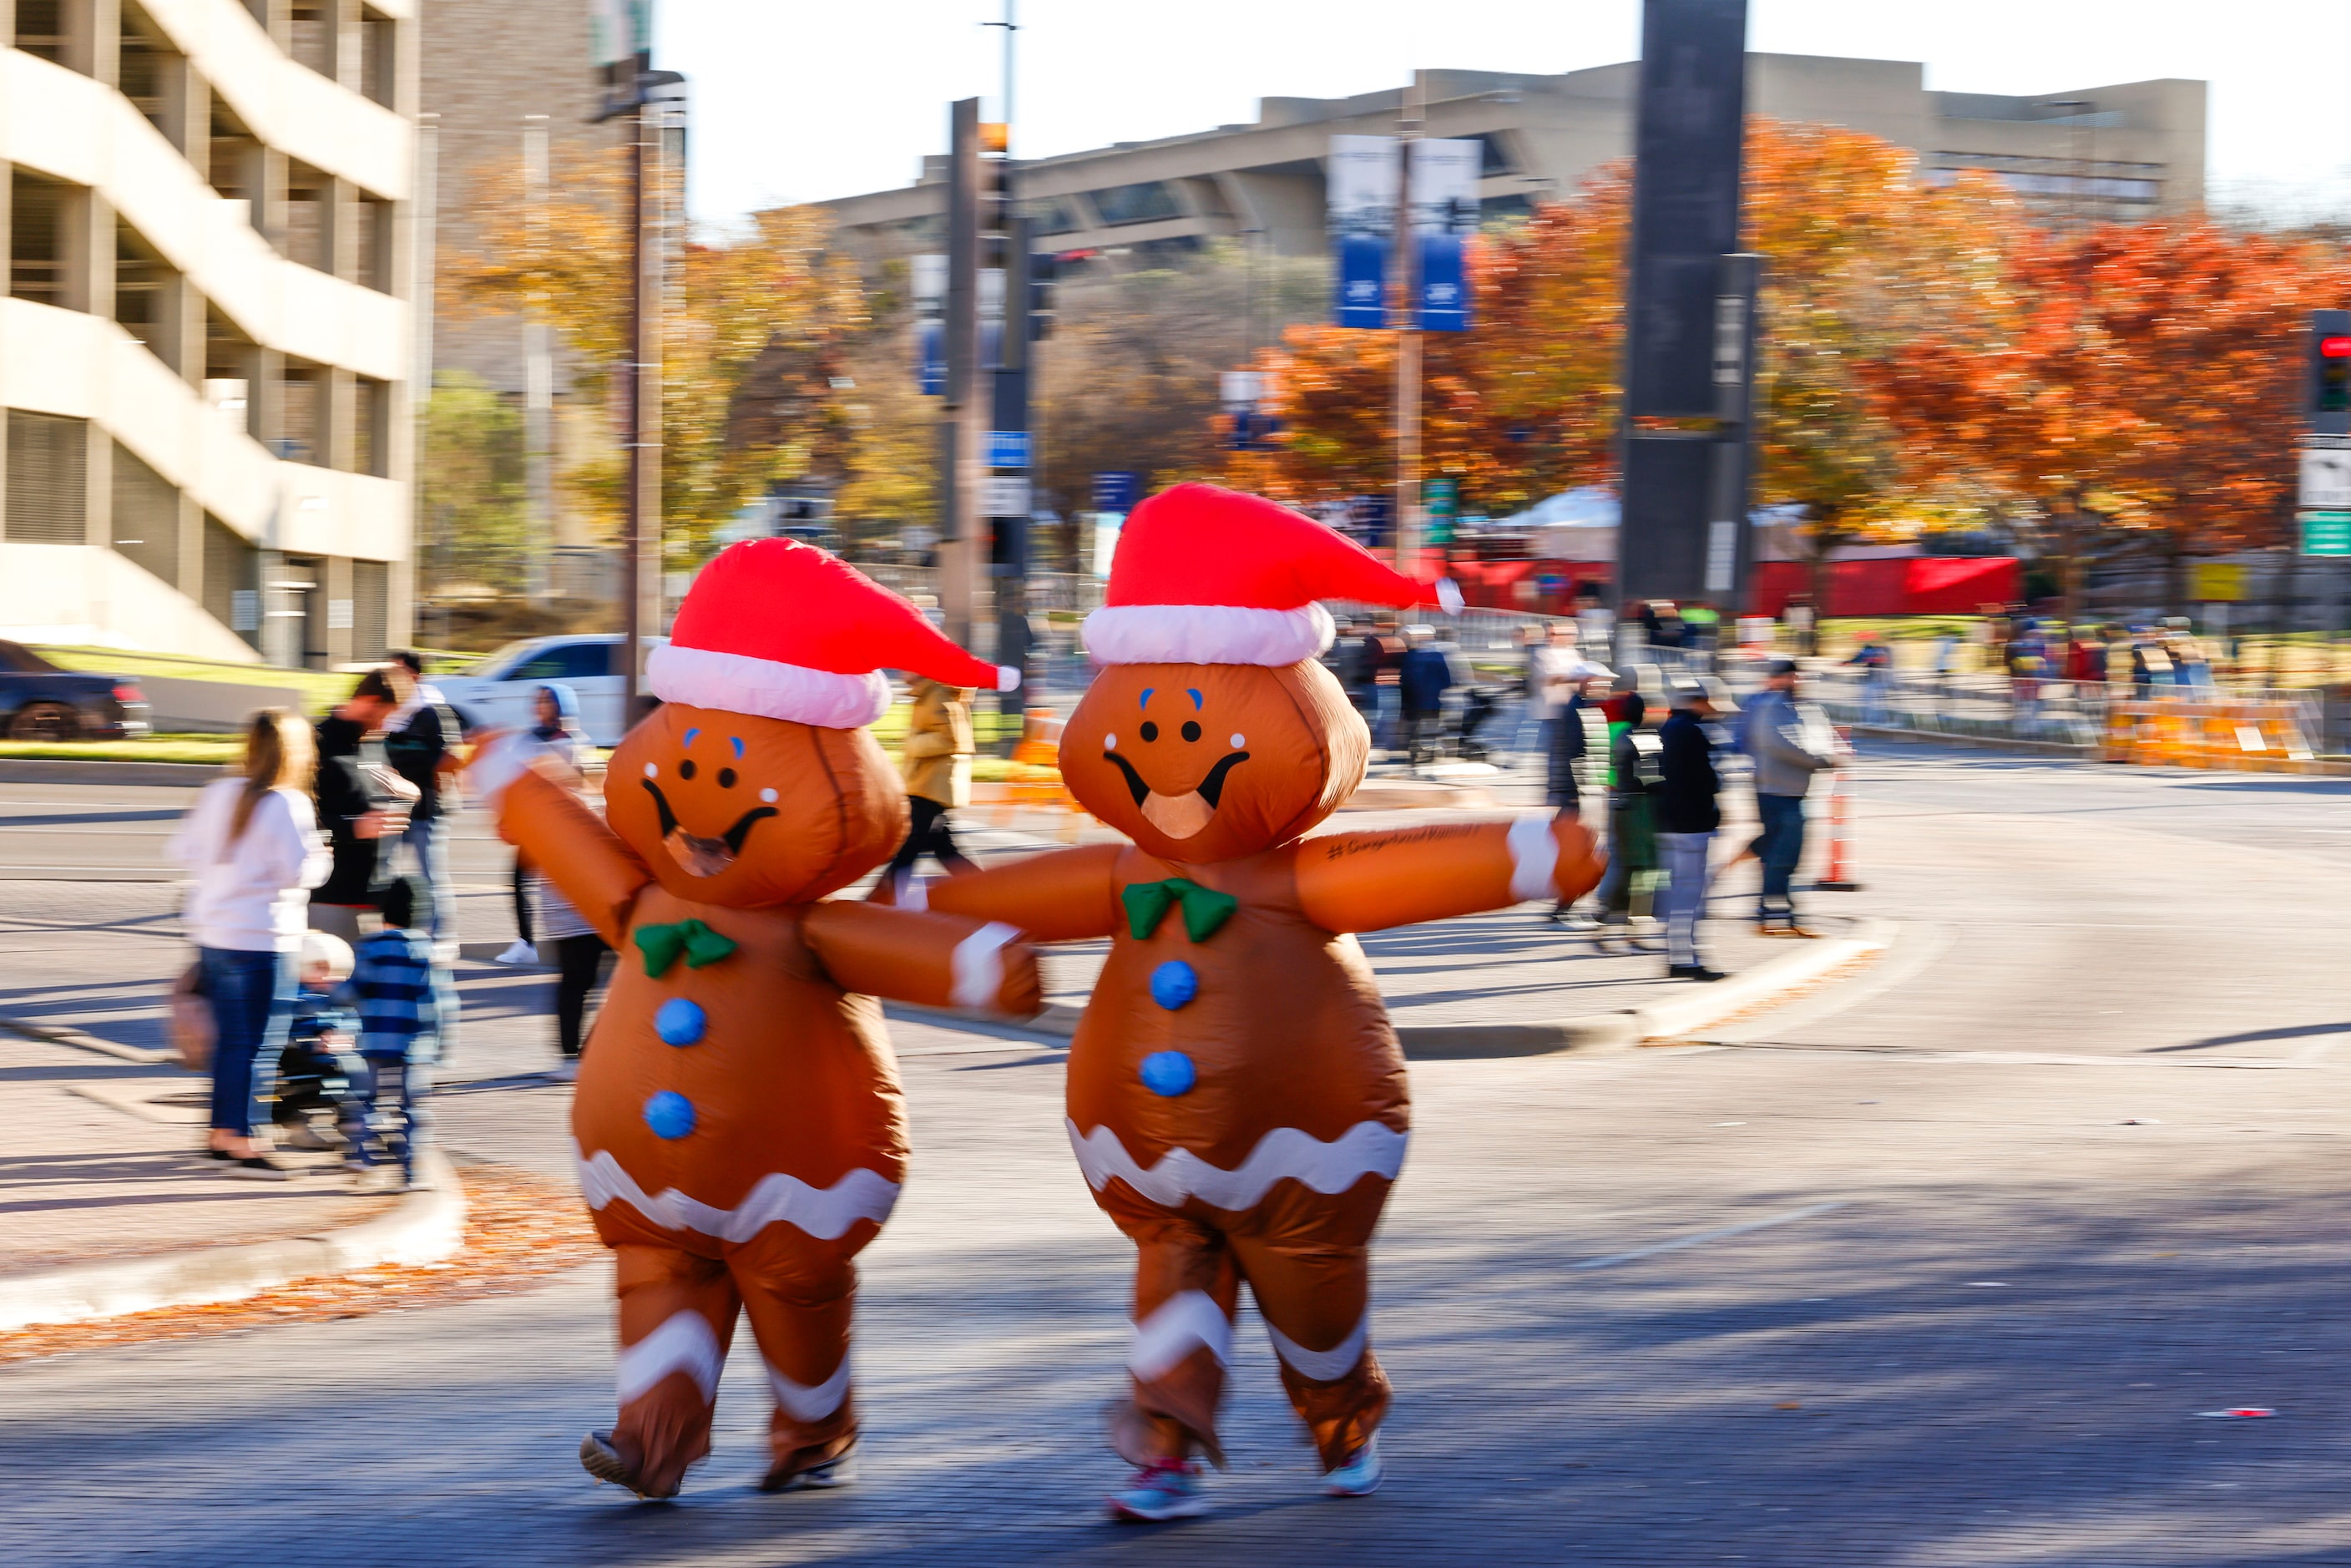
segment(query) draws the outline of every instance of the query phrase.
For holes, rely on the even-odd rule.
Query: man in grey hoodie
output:
[[[1761,832],[1754,848],[1763,869],[1757,915],[1759,934],[1769,936],[1809,937],[1815,935],[1798,925],[1792,906],[1792,881],[1804,846],[1804,800],[1815,774],[1835,768],[1840,760],[1833,732],[1819,715],[1799,706],[1795,695],[1797,665],[1782,657],[1768,665],[1765,689],[1747,704],[1741,747],[1751,757]]]

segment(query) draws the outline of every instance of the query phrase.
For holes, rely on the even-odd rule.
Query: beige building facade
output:
[[[1993,172],[2054,221],[2187,213],[2201,205],[2205,174],[2205,84],[2166,80],[2055,90],[2029,98],[1928,90],[1917,63],[1755,53],[1749,57],[1749,112],[1761,117],[1836,124],[1884,137],[1917,152],[1929,178],[1963,168]],[[1324,252],[1324,169],[1332,135],[1394,133],[1405,95],[1401,89],[1339,99],[1262,99],[1257,121],[1025,162],[1020,187],[1053,249],[1152,260],[1179,256],[1215,235],[1240,237],[1280,254],[1308,256]],[[1633,152],[1636,62],[1550,76],[1441,70],[1423,73],[1426,134],[1483,142],[1481,198],[1488,216],[1502,215],[1569,193],[1598,167]],[[872,260],[938,249],[945,231],[945,157],[935,157],[910,186],[825,203],[850,244]]]
[[[8,235],[9,283],[0,304],[0,400],[7,432],[0,465],[0,635],[321,667],[369,658],[406,639],[410,622],[417,74],[415,0],[0,0],[0,232]]]

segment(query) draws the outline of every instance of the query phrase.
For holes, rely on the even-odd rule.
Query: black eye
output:
[[[1201,727],[1195,721],[1186,721],[1182,727],[1182,737],[1188,742],[1196,742],[1201,737]]]
[[[1158,737],[1159,731],[1155,722],[1144,721],[1140,727],[1141,737],[1146,742],[1155,742]]]
[[[736,785],[737,775],[732,768],[722,768],[717,776],[717,781],[722,789],[731,789]]]
[[[696,764],[691,759],[685,759],[680,763],[678,770],[680,778],[690,780],[696,775]]]

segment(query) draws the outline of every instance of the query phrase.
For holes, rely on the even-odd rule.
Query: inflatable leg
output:
[[[742,1299],[778,1404],[770,1422],[771,1463],[764,1486],[775,1490],[803,1472],[829,1464],[852,1447],[857,1437],[849,1355],[855,1279],[852,1257],[874,1229],[862,1223],[840,1239],[814,1239],[790,1224],[777,1223],[729,1251],[727,1266]]]
[[[1186,1458],[1200,1451],[1220,1467],[1225,1463],[1215,1424],[1230,1350],[1238,1281],[1232,1253],[1216,1229],[1148,1203],[1119,1186],[1103,1193],[1102,1201],[1138,1248],[1133,1335],[1127,1364],[1134,1384],[1134,1404],[1113,1416],[1113,1447],[1132,1464],[1146,1465],[1162,1458]]]
[[[1311,1431],[1326,1471],[1347,1462],[1375,1431],[1389,1404],[1391,1388],[1369,1344],[1368,1241],[1386,1197],[1388,1183],[1369,1177],[1343,1194],[1324,1197],[1297,1183],[1282,1183],[1230,1238],[1231,1246],[1270,1332],[1290,1400]]]
[[[637,1491],[663,1498],[675,1493],[686,1467],[708,1454],[712,1406],[737,1311],[737,1297],[724,1263],[670,1247],[632,1242],[615,1247],[621,1346],[617,1367],[620,1416],[611,1439]]]

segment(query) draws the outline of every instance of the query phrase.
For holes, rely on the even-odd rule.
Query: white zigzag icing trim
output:
[[[636,1343],[622,1347],[616,1362],[616,1386],[619,1405],[625,1406],[648,1393],[672,1372],[684,1371],[695,1381],[705,1405],[713,1401],[723,1365],[724,1350],[706,1317],[688,1308],[674,1314]]]
[[[1141,1382],[1151,1382],[1167,1375],[1197,1347],[1207,1348],[1220,1365],[1229,1365],[1232,1326],[1212,1297],[1198,1290],[1186,1290],[1170,1296],[1143,1320],[1133,1324],[1126,1364],[1131,1374]]]
[[[1211,1165],[1188,1150],[1176,1148],[1147,1170],[1139,1166],[1113,1130],[1104,1125],[1081,1134],[1074,1120],[1064,1117],[1075,1155],[1092,1187],[1100,1191],[1115,1176],[1149,1200],[1172,1208],[1195,1197],[1218,1208],[1238,1210],[1254,1207],[1278,1180],[1291,1177],[1326,1196],[1344,1191],[1364,1176],[1375,1174],[1393,1180],[1402,1166],[1407,1136],[1374,1121],[1360,1122],[1327,1144],[1297,1128],[1278,1128],[1265,1134],[1238,1168],[1228,1170]]]
[[[692,1229],[729,1242],[745,1243],[772,1223],[787,1221],[816,1239],[836,1239],[859,1219],[884,1222],[893,1207],[901,1187],[869,1168],[852,1169],[829,1188],[818,1189],[783,1172],[764,1176],[738,1205],[729,1210],[705,1204],[672,1188],[649,1197],[608,1150],[588,1157],[574,1143],[582,1190],[590,1209],[600,1209],[617,1199],[626,1200],[649,1220],[667,1229]]]
[[[810,1424],[831,1416],[841,1407],[850,1385],[851,1359],[845,1353],[833,1374],[818,1385],[805,1385],[796,1383],[769,1364],[765,1364],[770,1385],[778,1405],[796,1420]]]
[[[1344,1340],[1332,1350],[1322,1352],[1309,1350],[1286,1336],[1268,1318],[1266,1325],[1270,1341],[1281,1360],[1310,1379],[1324,1383],[1334,1381],[1351,1373],[1362,1359],[1368,1335],[1368,1309]]]

